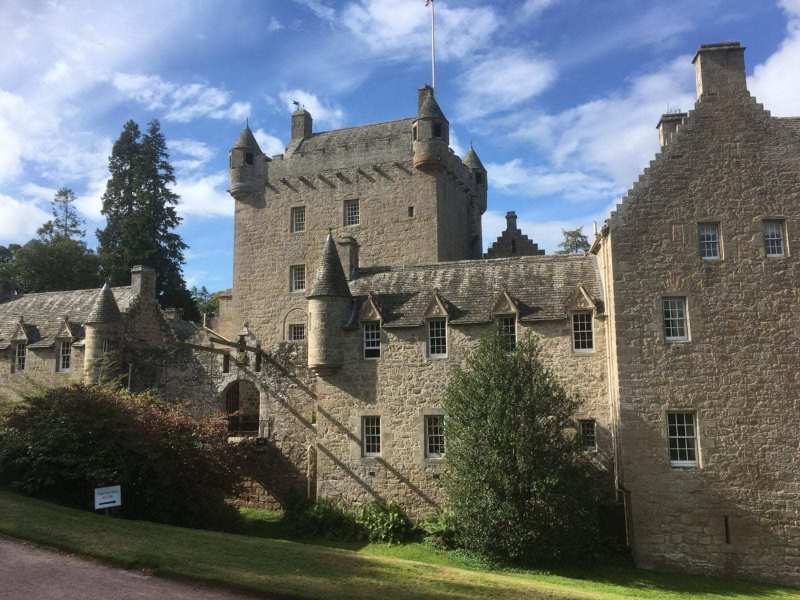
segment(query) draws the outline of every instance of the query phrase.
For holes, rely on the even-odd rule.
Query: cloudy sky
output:
[[[280,153],[288,140],[291,100],[299,100],[312,112],[317,131],[412,116],[417,87],[430,81],[429,12],[422,0],[258,0],[101,2],[0,0],[0,244],[26,242],[47,218],[48,202],[58,186],[73,187],[89,229],[88,243],[94,247],[111,146],[126,120],[161,120],[178,177],[182,235],[190,246],[185,271],[188,282],[217,290],[231,285],[233,200],[226,193],[227,150],[248,118],[266,154]],[[490,173],[489,209],[484,217],[484,240],[489,244],[504,226],[504,212],[515,209],[525,230],[548,251],[556,248],[562,227],[582,225],[589,234],[657,151],[656,122],[663,111],[692,108],[694,98],[693,54],[700,43],[740,40],[745,46],[751,92],[777,116],[800,115],[800,0],[604,0],[436,0],[438,23],[437,98],[451,121],[453,149],[460,155],[472,140]]]

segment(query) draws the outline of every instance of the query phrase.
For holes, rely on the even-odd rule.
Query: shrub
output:
[[[522,339],[511,352],[498,336],[482,339],[477,349],[468,356],[465,368],[456,370],[445,394],[448,469],[444,481],[455,524],[455,542],[461,547],[497,561],[525,564],[540,564],[593,560],[600,551],[599,507],[604,503],[602,472],[582,452],[574,433],[573,416],[580,403],[567,394],[548,369],[540,363],[538,347],[532,338]]]
[[[350,541],[366,539],[366,533],[353,514],[343,509],[336,501],[326,498],[314,502],[298,499],[286,505],[285,517],[293,536],[308,538],[320,538],[333,540]]]
[[[429,545],[437,549],[444,550],[448,550],[456,548],[459,533],[457,520],[452,512],[448,510],[441,510],[420,523],[420,526],[424,533],[424,542]]]
[[[236,493],[240,478],[236,447],[226,443],[225,424],[218,420],[197,420],[149,395],[135,395],[109,388],[77,386],[49,390],[30,398],[0,422],[0,482],[28,494],[87,509],[93,508],[93,489],[99,485],[121,484],[123,505],[118,511],[122,516],[192,527],[225,528],[235,526],[238,512],[226,503],[226,498]]]
[[[373,502],[358,511],[356,521],[366,531],[369,541],[391,544],[398,544],[407,540],[413,529],[410,520],[396,503],[392,502],[387,504],[379,502]]]

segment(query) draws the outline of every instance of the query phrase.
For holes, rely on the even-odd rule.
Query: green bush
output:
[[[610,484],[601,470],[582,451],[574,433],[573,416],[579,407],[578,400],[568,395],[553,375],[539,360],[539,350],[533,338],[522,339],[511,352],[498,336],[482,339],[477,349],[468,356],[465,368],[456,370],[445,394],[448,469],[444,481],[454,521],[455,543],[463,549],[478,553],[490,560],[528,565],[593,561],[603,553],[599,509],[606,501]]]
[[[458,523],[453,513],[448,510],[441,510],[420,523],[420,527],[424,533],[424,542],[429,545],[437,549],[444,550],[450,550],[457,547],[457,541],[459,533],[458,528]]]
[[[0,483],[28,494],[91,510],[95,486],[121,484],[123,505],[118,511],[122,516],[192,527],[227,528],[237,525],[238,512],[225,501],[236,493],[241,477],[236,447],[226,443],[225,424],[219,420],[197,420],[149,395],[136,395],[114,389],[78,385],[49,390],[28,399],[0,421]]]
[[[394,501],[387,504],[379,502],[373,502],[358,511],[355,521],[366,531],[369,541],[390,544],[398,544],[407,540],[413,529],[411,522],[399,506]]]
[[[354,541],[366,539],[366,532],[356,520],[355,516],[341,507],[336,501],[326,498],[313,502],[297,498],[285,506],[285,517],[292,535],[297,537],[349,541]]]

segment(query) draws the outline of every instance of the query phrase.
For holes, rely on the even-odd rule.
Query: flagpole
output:
[[[430,0],[431,10],[431,41],[432,75],[432,87],[435,91],[436,64],[435,43],[435,0]]]

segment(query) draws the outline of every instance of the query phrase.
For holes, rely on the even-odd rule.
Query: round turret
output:
[[[433,89],[427,85],[419,90],[418,109],[418,114],[412,125],[413,155],[413,167],[425,170],[438,170],[449,155],[449,123],[435,99]]]
[[[122,318],[111,287],[106,283],[98,294],[90,311],[84,322],[84,383],[91,384],[97,383],[102,379],[103,361],[104,355],[115,346],[118,345],[122,330]]]
[[[471,145],[470,150],[464,158],[462,163],[471,170],[473,179],[478,191],[478,207],[481,213],[485,213],[487,206],[487,201],[488,185],[487,172],[476,152]]]
[[[264,156],[250,128],[246,125],[230,152],[229,174],[230,182],[229,192],[237,200],[244,200],[257,197],[257,195],[263,193],[266,182],[266,164],[269,159]]]

